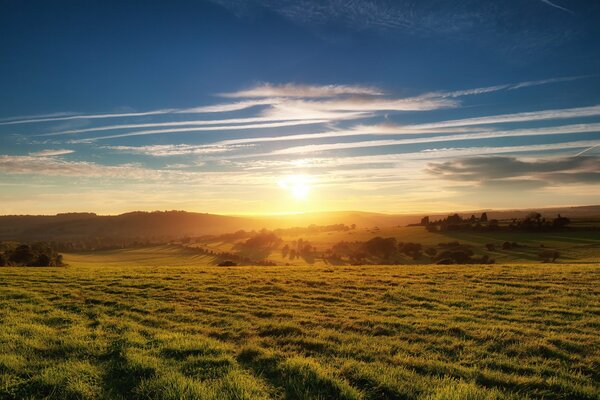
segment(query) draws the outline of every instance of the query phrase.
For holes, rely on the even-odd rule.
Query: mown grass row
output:
[[[272,399],[491,399],[546,398],[599,399],[600,391],[600,267],[580,265],[529,265],[524,266],[436,266],[301,268],[296,267],[228,268],[92,267],[44,269],[20,268],[0,269],[0,399],[46,398],[59,399]]]

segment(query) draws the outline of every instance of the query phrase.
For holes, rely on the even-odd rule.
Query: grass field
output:
[[[145,399],[483,399],[526,398],[599,399],[600,393],[600,269],[599,265],[376,266],[354,267],[144,267],[129,265],[94,265],[72,260],[68,268],[0,268],[0,398]]]
[[[108,250],[69,254],[65,254],[65,263],[73,266],[82,267],[88,266],[93,267],[139,266],[143,267],[148,266],[204,266],[217,263],[217,259],[211,256],[199,254],[194,249],[171,245],[155,245],[157,246],[137,247],[113,250]]]

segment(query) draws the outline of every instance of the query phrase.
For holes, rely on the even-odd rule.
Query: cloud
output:
[[[103,114],[71,115],[5,120],[0,125],[10,125],[31,123],[97,119],[104,119],[186,114],[217,113],[239,111],[260,106],[262,107],[255,117],[214,120],[161,122],[142,124],[120,124],[86,128],[65,130],[41,134],[40,136],[54,136],[103,131],[172,126],[208,126],[201,128],[190,128],[138,131],[92,138],[86,141],[152,134],[243,129],[259,129],[306,124],[335,122],[336,121],[367,118],[385,112],[427,111],[459,107],[461,103],[455,98],[546,84],[582,78],[580,76],[514,83],[448,92],[434,92],[412,97],[396,98],[385,96],[383,91],[374,87],[353,85],[311,85],[287,84],[276,85],[264,83],[246,90],[223,94],[226,98],[255,97],[254,99],[182,109],[165,109],[152,111]],[[229,125],[237,123],[250,123],[250,125]],[[208,125],[222,125],[212,127]]]
[[[594,123],[590,124],[578,124],[553,127],[496,131],[484,131],[476,133],[469,133],[463,134],[420,137],[405,139],[396,139],[365,141],[334,143],[302,145],[280,149],[264,155],[302,154],[307,153],[348,149],[375,147],[427,143],[488,139],[508,137],[536,136],[547,135],[555,135],[581,133],[600,132],[600,123]],[[402,127],[398,127],[398,131],[402,132]]]
[[[506,90],[513,90],[530,87],[575,80],[584,78],[588,76],[574,76],[568,77],[553,78],[541,80],[527,81],[515,83],[505,84],[462,90],[443,92],[434,92],[421,96],[424,97],[458,97],[483,94]]]
[[[430,123],[403,126],[408,129],[424,129],[465,126],[498,124],[505,123],[565,119],[588,117],[600,116],[600,104],[595,106],[563,109],[556,109],[539,111],[497,115],[454,120],[450,120]]]
[[[157,110],[153,111],[141,112],[121,113],[99,114],[73,115],[50,117],[30,117],[26,119],[16,119],[0,122],[0,125],[9,125],[33,123],[45,122],[60,121],[83,119],[101,119],[116,118],[133,117],[157,115],[172,113],[174,110]]]
[[[582,141],[577,141],[547,144],[512,146],[455,147],[447,148],[431,148],[412,152],[361,156],[317,157],[312,157],[297,159],[288,159],[274,160],[258,159],[245,161],[235,160],[227,160],[227,164],[248,170],[257,169],[307,169],[322,168],[333,169],[343,167],[352,167],[358,165],[370,165],[395,164],[410,161],[449,159],[459,157],[489,155],[494,154],[558,151],[566,151],[600,146],[600,140]]]
[[[563,11],[573,14],[576,14],[571,10],[566,8],[558,5],[554,3],[549,0],[539,0],[542,2],[550,6]]]
[[[327,120],[311,119],[306,120],[294,120],[290,121],[250,124],[202,127],[188,128],[178,128],[166,129],[148,130],[136,131],[118,134],[103,136],[101,136],[80,140],[85,142],[110,139],[136,136],[140,136],[160,134],[186,133],[191,132],[210,131],[233,130],[263,129],[268,128],[275,128],[291,126],[317,124],[327,122]]]
[[[140,154],[151,156],[160,157],[184,155],[195,154],[207,154],[220,153],[232,151],[237,149],[250,147],[253,145],[200,145],[178,144],[171,144],[167,145],[130,146],[105,146],[106,149],[129,153]]]
[[[549,159],[525,160],[512,157],[496,157],[478,157],[458,159],[441,163],[430,163],[427,169],[428,173],[443,180],[449,180],[469,182],[478,184],[499,183],[510,185],[512,181],[521,183],[531,181],[544,186],[570,184],[595,184],[600,183],[600,156],[582,156],[560,157]]]
[[[206,106],[202,106],[178,110],[176,113],[185,113],[189,114],[196,113],[211,113],[226,112],[237,111],[259,106],[267,105],[271,105],[281,100],[275,99],[263,99],[261,100],[252,100],[235,102],[235,103],[218,104]]]
[[[248,89],[234,92],[219,94],[223,97],[234,98],[252,98],[275,97],[296,97],[309,98],[332,97],[343,95],[358,95],[379,96],[385,93],[376,87],[352,85],[308,85],[291,83],[278,85],[267,83],[262,83]]]
[[[7,174],[27,174],[47,176],[90,177],[107,177],[118,178],[145,179],[151,177],[158,177],[158,172],[132,164],[110,165],[103,165],[91,162],[77,161],[68,161],[60,158],[37,156],[24,156],[0,155],[0,172]]]
[[[63,155],[70,154],[75,152],[74,150],[64,149],[48,149],[40,151],[29,153],[30,156],[39,157],[47,157]]]

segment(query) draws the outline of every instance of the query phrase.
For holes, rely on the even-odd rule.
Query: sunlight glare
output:
[[[292,197],[298,200],[307,200],[310,190],[310,179],[305,175],[289,175],[283,177],[278,180],[278,186],[287,191],[292,195]]]

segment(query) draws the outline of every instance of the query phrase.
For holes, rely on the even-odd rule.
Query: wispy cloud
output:
[[[216,126],[189,128],[182,128],[162,129],[137,131],[111,135],[95,137],[87,139],[82,139],[82,141],[93,141],[136,136],[140,136],[162,134],[185,133],[191,132],[210,131],[235,130],[262,129],[301,125],[309,125],[327,122],[328,120],[308,119],[306,120],[296,120],[281,122],[260,123],[254,124]]]
[[[561,6],[554,3],[549,0],[539,0],[542,2],[550,6],[563,11],[567,12],[571,14],[573,14],[575,13],[571,10]]]
[[[102,119],[117,118],[134,117],[167,114],[173,112],[173,110],[154,110],[156,111],[139,112],[121,113],[99,114],[71,115],[67,116],[45,117],[32,117],[24,119],[17,119],[0,122],[0,125],[10,125],[34,123],[45,122],[61,121],[83,119]]]
[[[253,99],[189,108],[119,113],[42,116],[0,121],[0,125],[10,125],[77,120],[90,120],[189,114],[218,113],[238,111],[261,106],[257,116],[244,119],[234,118],[228,120],[159,122],[152,124],[124,124],[48,133],[48,135],[74,134],[106,130],[131,129],[135,127],[179,126],[192,125],[223,125],[245,121],[294,125],[279,121],[323,119],[327,122],[365,118],[385,112],[427,111],[459,107],[461,103],[457,98],[462,97],[548,84],[582,78],[580,77],[565,77],[533,81],[529,81],[447,92],[434,92],[412,97],[396,98],[388,96],[380,89],[368,86],[348,85],[310,85],[288,84],[275,85],[263,83],[242,91],[222,94],[230,98],[251,98]],[[160,133],[175,133],[174,129],[167,132],[152,132],[146,131],[124,134],[130,136]],[[253,129],[251,128],[227,127],[225,128],[208,128],[195,130]],[[111,135],[97,139],[123,137],[118,135]],[[194,130],[182,129],[179,132],[189,132]],[[270,128],[266,125],[252,128]]]
[[[253,145],[200,145],[178,144],[173,144],[171,145],[158,145],[136,146],[105,146],[106,149],[129,153],[160,157],[196,154],[209,154],[226,152],[242,148],[250,147]]]
[[[545,144],[510,146],[487,146],[465,147],[453,147],[431,148],[423,150],[411,151],[400,153],[371,155],[367,156],[345,156],[323,157],[313,157],[297,159],[264,159],[260,158],[251,160],[228,160],[226,164],[249,170],[262,169],[319,169],[317,168],[333,169],[343,167],[353,167],[357,165],[371,165],[394,164],[417,160],[450,159],[460,157],[513,153],[548,152],[557,151],[564,152],[573,149],[589,148],[595,146],[600,146],[600,140],[581,140],[568,142]]]
[[[47,157],[64,155],[73,153],[75,152],[74,150],[64,149],[46,149],[48,150],[43,150],[35,152],[33,152],[29,154],[30,156],[39,157]]]
[[[351,142],[320,144],[316,144],[297,146],[276,150],[270,153],[270,155],[294,154],[300,154],[325,151],[360,148],[401,145],[423,143],[443,142],[471,140],[478,140],[494,138],[527,136],[554,135],[578,133],[600,132],[600,123],[593,123],[591,124],[577,124],[554,127],[497,131],[488,131],[479,133],[437,136],[433,137],[421,137],[406,139],[397,139]]]
[[[308,85],[291,83],[278,85],[267,83],[261,83],[248,89],[234,92],[219,94],[223,97],[236,98],[253,98],[276,97],[297,97],[308,98],[331,97],[342,95],[360,95],[379,96],[385,94],[382,90],[374,87],[355,85]]]
[[[515,83],[496,85],[492,86],[469,89],[445,92],[435,92],[424,95],[423,97],[458,97],[491,93],[506,90],[513,90],[530,87],[555,83],[566,82],[585,78],[588,76],[572,76],[570,77],[550,78],[550,79],[527,81]]]
[[[404,126],[408,129],[426,129],[448,127],[453,127],[477,125],[485,125],[506,123],[519,122],[539,121],[544,120],[553,120],[600,116],[600,104],[595,106],[574,108],[548,110],[497,115],[454,120],[450,120],[438,122]]]

